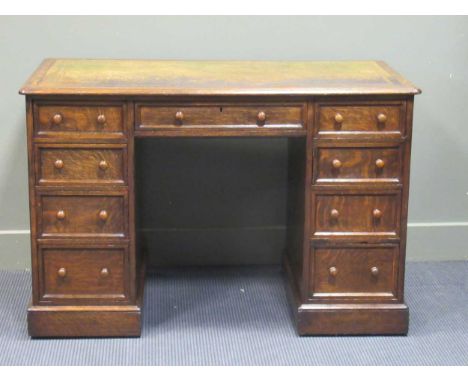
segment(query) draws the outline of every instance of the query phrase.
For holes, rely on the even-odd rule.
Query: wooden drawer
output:
[[[73,192],[62,191],[56,192],[39,193],[37,206],[38,212],[38,237],[81,237],[85,236],[100,237],[126,237],[128,230],[127,195],[122,193],[79,191]]]
[[[87,184],[91,185],[114,184],[126,184],[127,173],[126,169],[127,157],[126,145],[67,145],[66,147],[59,145],[38,145],[37,143],[36,148],[37,184],[42,185],[71,184]]]
[[[326,191],[314,193],[312,197],[312,208],[311,215],[313,220],[312,225],[312,230],[313,236],[320,236],[369,235],[374,236],[379,235],[392,236],[397,237],[399,234],[399,203],[400,195],[399,191]]]
[[[309,297],[314,298],[359,298],[368,297],[393,299],[396,297],[398,261],[398,246],[368,246],[350,246],[312,247],[311,272],[309,278]]]
[[[34,109],[34,127],[35,135],[39,137],[56,137],[66,136],[70,138],[91,138],[95,139],[104,138],[122,138],[125,136],[124,125],[125,106],[121,103],[106,103],[102,104],[88,103],[61,103],[36,103]]]
[[[400,183],[402,174],[402,153],[401,146],[363,147],[333,147],[319,146],[315,148],[314,181],[316,183],[370,182],[381,182]]]
[[[344,136],[348,137],[356,136],[369,135],[376,136],[380,135],[385,136],[401,136],[405,134],[404,130],[405,122],[404,118],[405,114],[405,104],[401,102],[386,104],[371,103],[373,104],[359,103],[355,104],[329,103],[319,103],[316,122],[317,130],[316,135],[325,137],[328,136]]]
[[[304,129],[305,109],[304,104],[201,104],[141,104],[136,105],[136,123],[137,129],[163,129],[186,128],[255,128]]]
[[[39,252],[40,270],[39,274],[40,294],[40,302],[59,300],[80,300],[84,303],[88,303],[92,300],[99,300],[112,299],[112,303],[128,300],[128,262],[127,249],[123,247],[81,248],[74,248],[54,246],[50,247],[40,247]]]

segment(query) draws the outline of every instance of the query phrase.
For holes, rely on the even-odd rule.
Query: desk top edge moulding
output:
[[[28,329],[31,337],[115,337],[140,335],[145,272],[144,249],[135,223],[138,219],[135,197],[135,140],[148,137],[282,137],[287,139],[287,229],[283,265],[287,278],[286,284],[299,335],[407,334],[410,313],[404,299],[404,281],[412,124],[414,96],[422,92],[382,61],[212,61],[45,59],[20,90],[26,97],[26,110],[32,270],[32,301],[28,309]]]

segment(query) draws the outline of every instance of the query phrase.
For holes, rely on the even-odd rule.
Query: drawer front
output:
[[[68,184],[72,183],[79,184],[126,184],[126,149],[106,147],[99,148],[71,147],[37,146],[37,162],[38,168],[37,172],[38,176],[37,183],[41,185],[57,184],[62,183]]]
[[[402,154],[401,149],[398,145],[397,147],[364,147],[360,148],[346,147],[316,147],[314,179],[316,183],[365,182],[386,182],[397,183],[401,182],[402,164]]]
[[[126,219],[126,196],[122,195],[105,196],[101,195],[92,195],[88,194],[76,195],[71,194],[61,195],[53,195],[43,194],[39,196],[38,210],[39,222],[39,237],[45,237],[89,236],[124,237],[127,235]]]
[[[314,194],[312,206],[312,216],[314,216],[313,233],[314,236],[332,235],[384,235],[397,236],[399,233],[399,193],[387,194],[346,194],[342,193],[338,194]]]
[[[165,129],[189,127],[194,128],[294,128],[303,129],[304,112],[305,108],[303,104],[287,105],[226,105],[222,104],[210,105],[162,105],[140,104],[137,107],[136,120],[137,128],[144,129],[160,128]]]
[[[93,138],[106,137],[113,136],[117,138],[124,136],[124,107],[122,104],[108,105],[50,104],[35,104],[35,132],[37,136],[49,136],[58,137],[63,135],[76,136],[89,136]]]
[[[403,104],[387,105],[352,105],[330,104],[322,104],[318,106],[318,121],[317,125],[318,135],[348,135],[355,134],[359,136],[363,134],[380,135],[404,135],[403,127],[405,122],[401,119],[404,115],[403,109]]]
[[[312,249],[313,263],[310,276],[310,297],[326,297],[356,298],[370,296],[388,298],[395,298],[396,293],[397,277],[398,246],[376,247],[317,247]]]
[[[101,299],[126,300],[128,295],[126,286],[128,277],[126,274],[127,264],[126,248],[60,248],[44,248],[40,249],[41,273],[40,278],[41,292],[40,301],[59,299],[92,299],[97,300]]]

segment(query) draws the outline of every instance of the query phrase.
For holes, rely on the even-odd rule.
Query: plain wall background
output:
[[[1,121],[0,158],[0,268],[23,268],[29,266],[27,159],[24,111],[24,98],[17,94],[19,88],[44,57],[189,59],[310,60],[355,60],[378,59],[385,61],[423,90],[423,94],[416,97],[415,105],[409,221],[409,232],[407,258],[411,260],[434,260],[467,259],[468,245],[468,137],[467,130],[468,88],[468,17],[308,17],[63,17],[39,17],[0,17],[0,111]]]

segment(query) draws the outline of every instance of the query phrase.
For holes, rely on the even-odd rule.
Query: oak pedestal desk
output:
[[[134,169],[135,140],[147,137],[288,137],[288,197],[287,248],[284,259],[288,288],[300,335],[371,334],[406,334],[408,327],[408,311],[403,294],[413,101],[419,90],[382,62],[289,62],[96,60],[46,59],[19,92],[26,96],[32,255],[32,303],[28,310],[29,334],[34,337],[139,336],[145,268],[135,223],[136,219]]]

